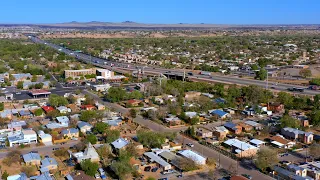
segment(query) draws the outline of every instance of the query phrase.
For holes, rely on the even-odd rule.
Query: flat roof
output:
[[[51,92],[44,90],[41,89],[37,90],[30,90],[29,92],[33,95],[44,95],[51,94]]]
[[[150,160],[155,162],[162,166],[162,167],[166,167],[171,168],[171,165],[164,160],[160,157],[155,154],[156,153],[151,152],[147,152],[143,154],[148,157],[149,159],[150,157]]]

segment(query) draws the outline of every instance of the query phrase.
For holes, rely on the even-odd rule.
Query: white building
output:
[[[87,148],[86,148],[84,152],[82,152],[72,153],[72,155],[76,158],[78,163],[82,162],[84,160],[88,159],[92,161],[93,162],[97,162],[101,159],[100,158],[94,147],[93,147],[91,143],[89,143]]]
[[[38,132],[39,139],[40,137],[41,142],[47,146],[52,145],[52,136],[49,134],[45,134],[44,131],[40,130]]]
[[[198,154],[193,151],[189,150],[180,150],[182,151],[178,151],[178,154],[186,158],[190,159],[196,163],[200,165],[205,165],[206,163],[207,158],[204,157]]]
[[[31,142],[37,143],[37,135],[35,131],[29,129],[27,130],[23,130],[20,132],[16,134],[8,136],[8,140],[11,148],[13,145],[18,144],[18,145],[23,144],[28,144],[33,143]]]
[[[103,92],[110,90],[108,89],[111,88],[110,84],[102,84],[98,85],[93,85],[92,87],[94,91],[98,91]]]
[[[46,125],[47,128],[52,129],[61,128],[65,128],[69,126],[69,118],[66,116],[58,116],[60,117],[56,117],[57,122],[52,122]]]

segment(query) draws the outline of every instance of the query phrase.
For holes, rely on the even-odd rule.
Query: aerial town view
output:
[[[0,179],[7,180],[183,180],[320,180],[320,0],[310,0],[306,2],[295,0],[271,1],[235,0],[222,1],[214,0],[194,1],[184,0],[165,0],[154,2],[143,0],[132,1],[128,0],[114,2],[101,0],[85,1],[61,1],[44,2],[39,0],[20,2],[14,1],[1,2],[0,10]]]

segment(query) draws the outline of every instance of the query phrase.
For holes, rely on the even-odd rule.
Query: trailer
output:
[[[211,76],[211,72],[203,71],[201,71],[200,74],[202,75]]]

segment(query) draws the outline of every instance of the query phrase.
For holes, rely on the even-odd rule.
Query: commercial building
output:
[[[100,84],[98,85],[93,85],[92,87],[94,91],[103,92],[108,91],[111,87],[111,85],[109,84]]]
[[[114,72],[106,69],[97,69],[96,72],[97,77],[95,78],[100,79],[110,79],[114,76]]]
[[[65,77],[65,78],[69,78],[69,77],[73,79],[75,78],[79,78],[78,77],[87,75],[96,74],[96,68],[91,68],[89,69],[73,70],[66,70],[64,71]]]

